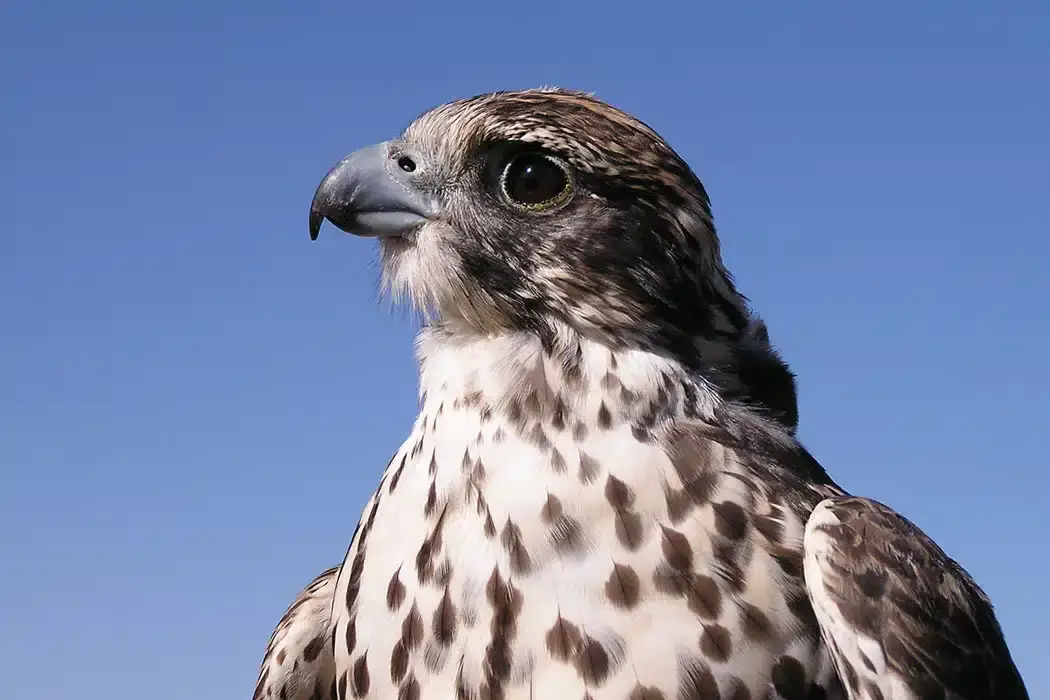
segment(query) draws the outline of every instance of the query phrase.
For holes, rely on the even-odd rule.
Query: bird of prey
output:
[[[778,699],[1019,699],[1029,697],[988,598],[966,572],[917,527],[882,503],[846,494],[799,441],[794,378],[723,264],[707,194],[693,171],[655,131],[639,120],[587,94],[557,88],[487,94],[442,105],[418,117],[399,138],[354,152],[331,169],[316,191],[309,217],[314,239],[325,218],[346,232],[378,238],[384,283],[427,315],[418,342],[421,413],[366,504],[342,565],[321,575],[295,600],[270,640],[255,699],[565,700]]]

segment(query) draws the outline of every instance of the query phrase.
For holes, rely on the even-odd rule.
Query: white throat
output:
[[[647,423],[682,413],[686,401],[691,401],[698,417],[709,418],[721,400],[712,387],[673,359],[643,350],[614,350],[598,342],[584,338],[563,325],[551,349],[546,351],[537,335],[525,332],[514,332],[496,336],[447,332],[442,329],[424,328],[416,342],[420,366],[420,390],[424,416],[447,402],[477,404],[497,413],[509,413],[513,423],[520,414],[525,422],[578,421],[599,423]]]

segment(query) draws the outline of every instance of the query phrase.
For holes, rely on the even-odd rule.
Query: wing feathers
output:
[[[1026,700],[1029,696],[1010,654],[989,599],[967,573],[914,524],[882,504],[869,499],[842,496],[827,499],[818,504],[807,524],[804,542],[805,577],[808,593],[839,673],[852,700],[863,698],[910,699],[940,698],[962,700]]]
[[[253,700],[327,700],[334,697],[334,662],[330,626],[332,604],[339,567],[332,567],[316,577],[296,598],[280,620],[269,641],[260,669]]]

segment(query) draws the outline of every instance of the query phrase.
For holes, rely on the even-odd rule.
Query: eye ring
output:
[[[559,159],[544,153],[528,151],[514,155],[504,167],[500,179],[500,187],[502,195],[512,206],[529,211],[547,211],[564,203],[573,195],[574,184],[569,167]]]

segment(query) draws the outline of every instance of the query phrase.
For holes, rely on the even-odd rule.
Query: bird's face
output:
[[[311,210],[311,232],[314,237],[325,217],[347,232],[380,238],[383,275],[390,287],[445,325],[485,334],[524,330],[550,334],[558,323],[613,345],[675,346],[718,333],[736,333],[747,324],[746,307],[723,268],[704,189],[689,167],[652,129],[636,119],[587,95],[559,90],[532,90],[489,94],[443,105],[417,118],[400,138],[357,151],[335,166],[319,186]]]

